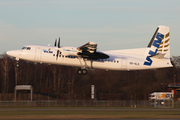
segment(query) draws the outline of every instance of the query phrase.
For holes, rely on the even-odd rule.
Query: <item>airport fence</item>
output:
[[[0,101],[0,107],[129,107],[133,108],[142,107],[154,107],[154,102],[147,100],[140,100],[136,101],[132,100],[51,100],[47,101]],[[167,102],[165,103],[156,105],[156,107],[162,107],[160,108],[167,107],[172,107],[172,103],[171,102]],[[173,103],[173,107],[177,108],[180,107],[180,101],[174,101]]]

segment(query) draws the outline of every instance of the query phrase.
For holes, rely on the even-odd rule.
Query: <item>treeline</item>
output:
[[[92,69],[88,70],[88,75],[77,75],[77,67],[72,67],[56,65],[52,65],[36,63],[20,60],[19,63],[20,66],[17,68],[15,59],[8,56],[4,54],[0,56],[0,93],[14,93],[14,89],[15,85],[33,85],[33,93],[43,94],[47,94],[55,97],[59,99],[91,99],[91,85],[95,85],[95,95],[96,99],[101,100],[124,100],[129,99],[140,100],[144,100],[148,99],[149,94],[153,92],[164,91],[168,91],[168,87],[167,87],[169,83],[178,82],[179,78],[179,70],[180,56],[172,56],[172,63],[176,65],[176,67],[159,69],[155,70],[130,71],[114,71],[96,70]]]

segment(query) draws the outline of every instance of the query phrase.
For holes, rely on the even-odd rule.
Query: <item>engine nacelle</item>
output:
[[[59,49],[62,55],[69,56],[69,55],[74,56],[78,56],[79,49],[78,51],[76,47],[62,47]]]

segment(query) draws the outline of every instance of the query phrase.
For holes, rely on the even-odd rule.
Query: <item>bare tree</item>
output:
[[[173,64],[174,64],[176,68],[180,68],[180,56],[172,56],[171,60]]]
[[[5,54],[3,55],[1,55],[0,67],[2,78],[3,76],[2,81],[2,93],[6,93],[10,91],[8,91],[9,89],[9,72],[12,67],[11,68],[11,63],[9,62],[11,62],[9,57]]]
[[[57,70],[56,67],[58,67],[54,65],[51,67],[53,74],[53,84],[54,82],[53,89],[54,93],[56,90],[56,81],[57,73],[56,75]]]

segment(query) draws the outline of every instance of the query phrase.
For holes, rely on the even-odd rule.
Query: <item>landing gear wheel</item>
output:
[[[19,67],[19,63],[16,63],[16,67],[18,68]]]
[[[17,67],[15,68],[19,68],[19,63],[17,61],[15,66]]]
[[[82,70],[80,69],[78,69],[77,72],[78,75],[81,75],[82,74]]]
[[[86,69],[82,69],[80,67],[77,71],[78,76],[79,75],[83,75],[82,74],[84,75],[87,74],[87,70]]]
[[[87,70],[86,69],[82,69],[82,73],[83,75],[87,74]]]

